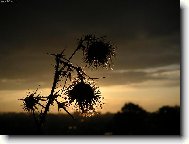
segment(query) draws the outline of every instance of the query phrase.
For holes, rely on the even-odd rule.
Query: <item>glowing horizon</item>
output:
[[[139,88],[134,86],[123,85],[103,86],[100,87],[101,92],[103,97],[104,97],[104,101],[103,109],[98,109],[96,110],[102,113],[104,113],[110,112],[111,113],[115,113],[121,110],[121,109],[125,103],[127,103],[131,102],[139,105],[147,111],[152,112],[158,110],[161,106],[170,105],[168,106],[173,106],[177,105],[180,106],[180,88],[179,86],[167,87],[156,87],[152,86],[146,87],[146,85],[151,85],[151,82],[144,82],[146,83],[141,83]],[[0,112],[24,112],[21,105],[22,105],[22,101],[17,100],[25,97],[27,91],[23,90],[17,90],[15,91],[0,91],[1,102],[0,103]],[[43,88],[39,90],[42,92],[42,95],[48,95],[51,89],[49,88]],[[55,106],[51,106],[51,111],[49,112],[58,113],[58,109],[55,103]],[[71,108],[67,108],[70,112],[74,112]],[[62,109],[60,113],[66,113]],[[160,84],[163,82],[159,82]],[[34,90],[29,90],[32,91]]]

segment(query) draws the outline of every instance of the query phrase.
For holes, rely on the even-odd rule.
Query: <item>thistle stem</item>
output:
[[[68,60],[71,60],[72,58],[75,54],[81,47],[83,41],[81,39],[80,42],[78,46],[69,58]]]
[[[48,97],[48,102],[45,108],[44,113],[43,112],[40,120],[40,125],[41,127],[44,122],[47,114],[47,113],[49,110],[50,105],[51,105],[54,100],[53,95],[56,88],[56,85],[59,79],[59,69],[58,71],[60,62],[59,58],[59,57],[60,56],[56,55],[56,61],[55,70],[54,79],[50,95]]]
[[[42,112],[39,125],[40,129],[45,120],[48,112],[49,110],[50,105],[53,103],[54,99],[54,92],[56,88],[56,86],[59,80],[60,72],[66,67],[64,66],[60,69],[62,70],[59,70],[60,62],[61,62],[60,59],[59,55],[54,55],[56,56],[55,60],[56,59],[55,71],[53,84],[52,87],[50,95],[48,97],[48,101],[45,107],[45,109],[43,113]],[[78,46],[69,58],[68,61],[70,61],[78,50],[80,49],[81,44],[78,45]],[[64,110],[73,117],[65,108]],[[67,81],[67,77],[64,85],[64,87]]]

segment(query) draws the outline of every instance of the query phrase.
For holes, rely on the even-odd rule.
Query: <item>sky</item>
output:
[[[70,55],[77,45],[77,39],[87,34],[94,34],[97,36],[107,36],[107,39],[115,43],[116,47],[116,56],[113,60],[114,64],[113,70],[108,70],[100,69],[96,70],[86,69],[90,76],[101,77],[106,76],[106,78],[97,80],[97,82],[103,95],[105,104],[100,112],[118,112],[125,103],[132,102],[138,104],[148,111],[154,111],[164,105],[180,105],[180,70],[181,48],[180,13],[180,1],[176,0],[142,0],[138,1],[134,0],[89,0],[91,1],[83,0],[78,1],[70,0],[12,0],[12,2],[6,3],[0,3],[0,98],[0,112],[23,112],[22,106],[22,102],[17,99],[25,97],[27,92],[34,90],[40,85],[41,92],[45,95],[49,94],[53,80],[53,70],[54,59],[46,53],[57,53],[65,49],[66,55]],[[78,54],[73,61],[77,65],[81,64],[82,55]],[[51,112],[56,112],[58,108],[54,107]]]

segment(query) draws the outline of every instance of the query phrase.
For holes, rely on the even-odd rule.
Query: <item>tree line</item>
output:
[[[180,112],[180,106],[163,106],[154,112],[148,112],[138,105],[133,103],[126,103],[119,112],[115,113],[98,114],[91,117],[83,117],[77,112],[73,113],[74,119],[72,119],[69,115],[65,114],[49,114],[42,133],[40,134],[61,135],[181,135]],[[36,129],[34,120],[31,117],[33,116],[27,116],[30,114],[22,113],[0,113],[0,134],[13,135],[33,135],[38,134]]]

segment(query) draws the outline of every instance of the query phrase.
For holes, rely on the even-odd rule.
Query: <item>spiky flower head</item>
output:
[[[24,106],[24,110],[28,111],[32,111],[36,109],[37,108],[36,105],[38,104],[39,100],[38,98],[34,97],[34,94],[32,94],[28,95],[25,99],[23,99]]]
[[[67,93],[69,103],[71,103],[75,102],[75,107],[78,108],[79,111],[84,114],[89,113],[93,113],[97,107],[101,107],[102,109],[102,100],[101,93],[98,88],[98,87],[95,86],[94,82],[90,82],[87,80],[82,80],[78,78],[73,81],[73,83],[67,88],[66,95]]]
[[[115,56],[115,47],[111,42],[106,40],[105,37],[102,37],[98,38],[92,35],[86,35],[82,40],[82,45],[84,57],[84,62],[86,62],[90,68],[90,66],[91,66],[96,68],[102,66],[100,67],[105,67],[107,68],[111,66],[112,62],[112,57]]]

